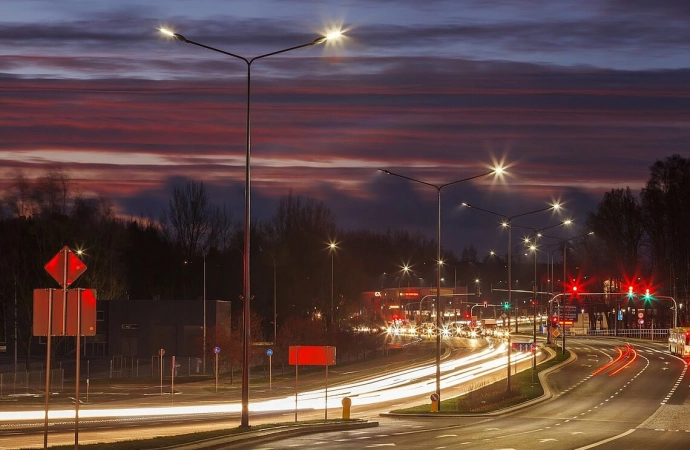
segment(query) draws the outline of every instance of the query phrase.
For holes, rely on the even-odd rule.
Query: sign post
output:
[[[159,351],[159,367],[160,387],[160,396],[163,396],[163,357],[165,353],[165,351],[162,347]]]
[[[76,368],[75,387],[75,449],[78,449],[79,409],[80,359],[81,334],[83,330],[82,317],[82,298],[80,289],[76,290],[76,300],[70,302],[70,294],[75,291],[69,291],[68,287],[82,274],[86,271],[87,267],[66,245],[43,267],[62,288],[62,311],[56,332],[53,321],[54,317],[54,289],[49,289],[46,296],[38,289],[34,291],[34,319],[33,336],[42,336],[44,331],[47,340],[44,432],[44,448],[48,448],[47,441],[50,384],[52,348],[51,343],[53,335],[68,336],[74,335],[76,339],[75,346]],[[95,323],[95,293],[93,294],[94,301],[93,316],[87,318]],[[44,321],[48,323],[46,327],[36,326]],[[76,309],[73,313],[69,303],[73,303]],[[95,336],[95,324],[91,330]],[[73,331],[69,325],[75,326]],[[47,301],[47,311],[44,305]]]
[[[269,392],[271,392],[272,388],[272,360],[273,350],[269,348],[266,353],[269,359]]]
[[[221,347],[215,346],[213,350],[215,357],[215,370],[214,368],[215,376],[215,389],[216,395],[218,392],[218,382],[219,364],[219,360],[220,348]]]
[[[325,418],[327,421],[328,389],[328,365],[336,365],[336,348],[332,346],[289,346],[289,364],[295,364],[295,421],[297,421],[298,382],[298,369],[299,365],[326,365],[326,370],[325,405],[326,409],[325,414]]]

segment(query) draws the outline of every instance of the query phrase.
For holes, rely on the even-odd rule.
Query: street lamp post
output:
[[[335,251],[338,247],[337,246],[338,243],[335,241],[331,241],[328,245],[329,252],[331,253],[331,294],[330,317],[330,321],[332,325],[335,321],[334,320],[334,259]]]
[[[537,303],[538,288],[537,287],[537,260],[538,238],[542,236],[541,231],[563,225],[570,225],[573,220],[567,219],[562,222],[538,229],[526,227],[519,227],[522,228],[526,228],[532,230],[534,234],[534,240],[533,244],[530,248],[534,253],[534,269],[533,292],[533,342],[536,347],[536,325]],[[533,354],[533,369],[536,369],[536,350]],[[525,238],[525,243],[529,244],[530,242],[529,238]]]
[[[438,266],[442,260],[441,255],[441,191],[444,187],[479,178],[494,174],[500,174],[504,171],[500,166],[487,172],[463,179],[443,184],[434,184],[392,172],[388,170],[380,169],[384,173],[408,180],[409,181],[431,187],[437,190],[437,255],[436,262],[437,266],[436,293],[437,304],[436,321],[436,391],[439,412],[441,408],[440,369],[440,355],[441,331],[442,325],[441,321],[442,317],[442,310],[440,289],[441,285],[441,276]]]
[[[508,278],[507,288],[508,294],[508,305],[512,308],[512,249],[512,219],[550,210],[558,210],[561,206],[557,203],[548,207],[510,216],[485,209],[463,202],[462,206],[468,207],[503,218],[505,221],[501,224],[504,228],[508,228]],[[511,357],[510,334],[510,327],[508,330],[507,368],[507,390],[511,391],[511,384],[510,361]],[[518,332],[517,308],[515,314],[515,332]]]
[[[203,370],[204,376],[206,373],[206,356],[207,334],[207,324],[206,285],[206,251],[204,251],[203,258],[203,337],[202,352]]]
[[[591,231],[577,236],[564,239],[546,235],[541,235],[544,237],[554,239],[559,239],[559,242],[552,244],[557,246],[563,243],[563,293],[565,294],[567,291],[566,279],[567,243],[573,240],[589,236],[595,233]],[[551,335],[549,332],[547,335],[547,344],[551,344]],[[549,302],[548,315],[550,318],[551,314],[552,304]],[[563,334],[563,347],[565,347],[565,331]],[[553,271],[553,257],[552,260],[552,276],[551,274],[552,281],[554,276]],[[552,288],[553,286],[553,280],[552,282]]]
[[[242,393],[241,422],[240,426],[244,428],[249,427],[248,397],[249,373],[250,323],[250,310],[249,303],[251,298],[250,283],[250,204],[251,182],[250,172],[251,162],[251,123],[250,119],[251,91],[251,68],[254,61],[298,49],[323,43],[330,39],[339,37],[341,32],[335,32],[328,35],[319,37],[310,42],[257,56],[252,58],[248,58],[193,41],[179,34],[163,28],[158,28],[161,32],[182,42],[194,45],[244,61],[247,67],[246,112],[246,151],[245,174],[244,230],[243,271],[243,338]]]

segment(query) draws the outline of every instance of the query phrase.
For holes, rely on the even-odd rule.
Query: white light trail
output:
[[[428,365],[381,376],[353,383],[329,387],[328,396],[329,406],[336,405],[345,397],[350,397],[355,404],[366,405],[413,397],[430,393],[435,390],[434,378],[436,367],[433,363]],[[505,343],[495,347],[489,347],[480,352],[443,362],[441,366],[441,388],[446,389],[470,382],[482,376],[505,369],[507,360]],[[80,409],[79,415],[81,419],[186,415],[241,413],[241,403],[219,403],[190,406],[172,406],[99,409]],[[293,411],[295,404],[294,395],[275,399],[256,401],[249,405],[251,412]],[[298,393],[298,409],[323,409],[325,401],[325,389],[319,389]],[[42,420],[45,413],[43,409],[32,411],[0,411],[0,422],[28,420]],[[49,410],[49,418],[53,420],[65,420],[74,419],[74,410]],[[532,353],[513,351],[512,363],[517,363],[532,358]]]

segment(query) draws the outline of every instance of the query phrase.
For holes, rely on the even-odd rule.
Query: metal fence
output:
[[[641,328],[639,329],[622,329],[614,330],[610,329],[598,330],[586,330],[583,332],[576,332],[571,334],[580,335],[611,337],[624,337],[657,340],[661,341],[668,339],[669,329],[645,329]]]
[[[23,395],[33,395],[39,393],[45,392],[45,370],[33,370],[31,371],[4,373],[0,373],[0,397]],[[61,392],[64,388],[64,369],[59,368],[51,370],[51,387],[54,392]]]
[[[170,377],[173,369],[171,357],[166,356],[160,361],[158,356],[143,358],[117,356],[110,358],[82,359],[80,378],[84,381],[88,379],[123,378],[158,378],[162,367],[163,377]],[[0,365],[0,397],[11,395],[29,395],[45,392],[45,364],[33,362],[30,366],[30,370],[16,370],[15,365],[6,364]],[[75,361],[57,361],[58,368],[51,369],[51,391],[60,392],[64,391],[65,380],[75,380]],[[175,376],[186,376],[203,375],[202,359],[198,357],[175,357]],[[207,374],[213,374],[213,361],[207,368]]]

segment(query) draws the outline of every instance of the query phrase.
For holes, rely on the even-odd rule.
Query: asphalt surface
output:
[[[325,447],[344,449],[376,448],[381,447],[440,449],[446,448],[552,450],[575,449],[672,449],[687,448],[690,444],[690,388],[687,374],[687,363],[668,354],[663,344],[631,340],[629,352],[626,341],[596,338],[571,338],[569,349],[573,355],[572,360],[547,376],[548,395],[542,401],[490,415],[451,417],[437,415],[429,417],[380,417],[378,428],[316,433],[297,437],[278,438],[268,442],[242,444],[232,448],[262,450],[291,448],[310,449]]]

